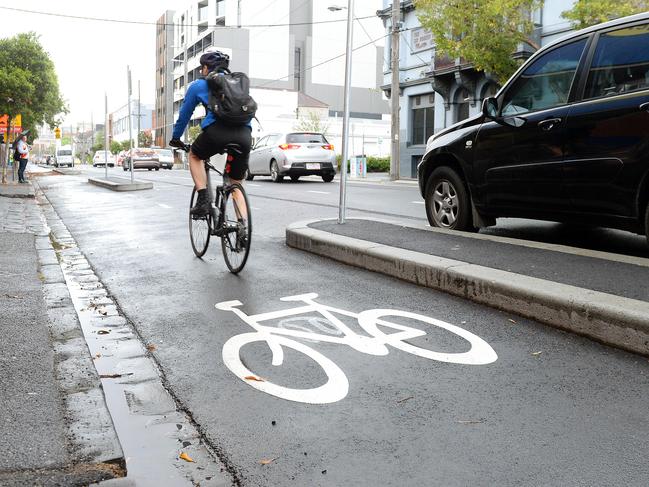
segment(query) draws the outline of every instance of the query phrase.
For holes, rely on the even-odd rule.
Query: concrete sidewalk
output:
[[[91,359],[54,250],[49,239],[49,230],[34,195],[34,188],[30,184],[0,184],[0,299],[2,339],[0,343],[0,409],[2,413],[0,424],[0,486],[44,485],[79,486],[125,476],[123,455],[105,402],[99,379]]]
[[[341,226],[334,220],[301,222],[289,226],[286,231],[286,241],[289,246],[456,295],[487,305],[514,313],[621,348],[649,356],[649,286],[649,259],[528,242],[478,234],[454,232],[422,226],[400,224],[372,219],[351,219]]]

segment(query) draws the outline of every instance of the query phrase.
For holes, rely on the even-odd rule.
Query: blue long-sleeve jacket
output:
[[[216,121],[216,117],[214,113],[207,109],[209,94],[207,81],[201,78],[194,81],[189,85],[182,105],[180,109],[178,119],[174,126],[172,137],[175,139],[180,139],[197,105],[202,103],[206,108],[206,115],[201,124],[201,128],[204,129]]]

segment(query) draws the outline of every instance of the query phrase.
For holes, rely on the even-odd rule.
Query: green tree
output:
[[[302,115],[294,126],[294,130],[298,131],[307,132],[313,132],[325,134],[329,130],[329,125],[323,122],[321,118],[313,111],[307,111],[306,115]]]
[[[11,118],[21,113],[23,130],[30,130],[32,139],[37,136],[36,127],[44,122],[53,127],[58,124],[57,116],[68,112],[59,91],[58,80],[53,63],[41,45],[38,37],[34,32],[19,34],[13,37],[0,39],[0,114],[8,114]],[[3,160],[2,183],[6,182],[6,172]]]
[[[115,154],[123,150],[122,144],[119,142],[114,140],[110,142],[110,151]]]
[[[415,0],[418,16],[422,26],[430,30],[433,36],[437,52],[453,59],[462,58],[471,63],[478,70],[487,72],[501,83],[507,80],[519,66],[521,61],[512,57],[520,43],[528,44],[536,50],[540,47],[529,38],[534,28],[531,13],[542,6],[544,0]]]
[[[138,135],[138,143],[139,147],[151,147],[153,141],[152,137],[152,133],[150,129],[149,130],[145,130],[140,132]]]
[[[188,133],[189,143],[193,143],[201,132],[202,128],[198,125],[194,126],[192,126],[188,129]]]
[[[649,2],[642,0],[577,0],[573,5],[572,9],[562,12],[562,17],[570,21],[577,30],[583,28],[617,18],[646,11],[649,6]]]

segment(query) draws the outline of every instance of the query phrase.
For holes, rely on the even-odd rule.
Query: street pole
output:
[[[353,40],[353,20],[354,0],[348,0],[347,39],[345,73],[344,102],[343,127],[342,152],[340,186],[340,195],[338,223],[341,224],[345,223],[346,198],[346,185],[347,167],[349,147],[349,113],[351,82],[351,64]]]
[[[138,80],[138,100],[137,121],[137,136],[135,141],[136,145],[136,148],[139,147],[139,138],[141,130],[140,122],[141,112],[141,108],[140,87],[140,80]]]
[[[11,114],[8,114],[6,133],[5,154],[3,154],[2,161],[2,167],[1,184],[7,184],[7,165],[10,155],[10,134],[11,118]]]
[[[127,109],[128,113],[128,120],[129,142],[130,170],[131,180],[132,184],[134,180],[133,167],[133,156],[132,152],[133,144],[132,132],[131,107],[131,96],[132,92],[131,77],[131,73],[130,68],[131,67],[127,66],[128,95]]]
[[[237,3],[237,27],[240,28],[241,28],[241,0],[238,0]]]
[[[400,98],[399,93],[399,41],[400,7],[400,0],[392,0],[391,30],[391,69],[392,73],[391,84],[391,146],[390,177],[391,181],[400,179],[400,162],[399,119],[400,111],[399,102]]]
[[[108,165],[107,166],[108,159],[107,155],[108,153],[109,147],[108,124],[108,109],[107,98],[107,94],[105,91],[105,179],[108,180],[108,169],[107,171]]]

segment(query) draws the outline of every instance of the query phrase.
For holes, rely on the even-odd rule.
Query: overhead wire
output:
[[[103,22],[107,22],[136,25],[167,26],[175,26],[175,23],[164,23],[110,18],[94,17],[33,10],[18,8],[14,7],[0,6],[0,10],[4,10],[23,13],[57,17],[70,19]],[[345,19],[330,20],[309,22],[302,22],[278,24],[253,24],[237,26],[226,26],[214,24],[185,24],[186,27],[228,28],[232,29],[241,28],[265,28],[325,24],[347,21]],[[358,18],[360,19],[377,18],[373,15]]]

